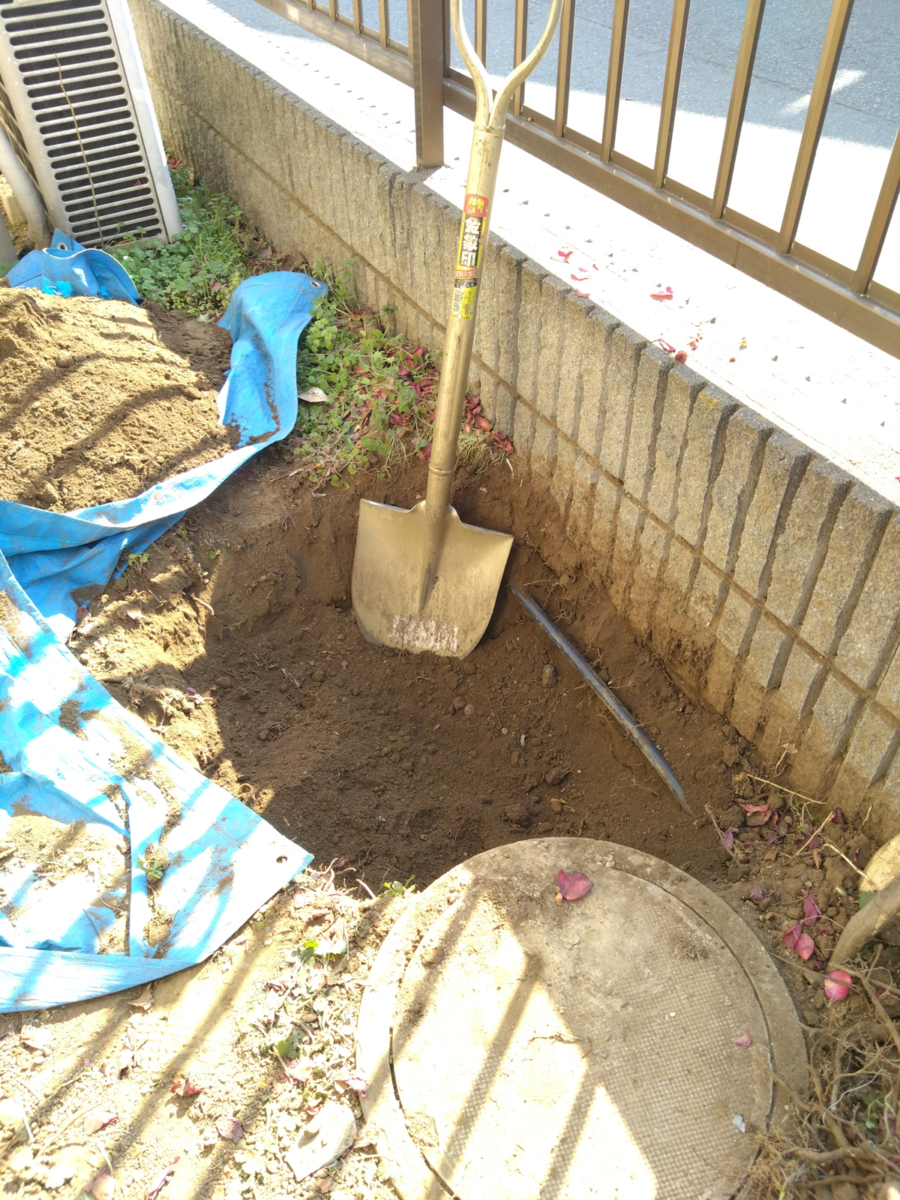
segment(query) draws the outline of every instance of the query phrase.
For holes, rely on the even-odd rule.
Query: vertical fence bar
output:
[[[853,5],[853,0],[834,0],[802,136],[776,248],[782,254],[788,253],[796,235],[830,95]]]
[[[387,47],[389,35],[389,17],[388,0],[378,0],[379,8],[379,38],[381,46],[385,48]]]
[[[328,0],[329,12],[329,16],[332,23],[336,23],[337,17],[337,0]]]
[[[563,137],[567,119],[571,79],[572,51],[576,0],[564,0],[560,19],[558,63],[555,100],[554,131],[556,137]]]
[[[608,163],[614,144],[620,98],[625,46],[630,0],[615,0],[611,40],[601,148],[601,159]]]
[[[475,0],[475,20],[474,43],[476,54],[487,67],[487,43],[488,23],[487,0]]]
[[[668,167],[685,45],[687,26],[691,0],[674,0],[673,12],[661,106],[658,136],[652,183],[655,188],[662,188]]]
[[[873,277],[883,245],[884,241],[900,192],[900,131],[898,131],[889,160],[872,219],[856,271],[851,286],[853,291],[861,294],[865,293]]]
[[[515,11],[514,42],[513,52],[514,58],[514,66],[519,66],[524,60],[527,54],[528,10],[528,0],[516,0]],[[523,83],[515,92],[512,101],[512,113],[520,117],[524,101],[524,94],[525,84]]]
[[[361,33],[362,27],[362,5],[361,0],[352,0],[353,16],[353,24],[354,32],[358,37]]]
[[[748,0],[736,66],[710,214],[716,220],[721,219],[729,195],[740,137],[765,8],[765,0]]]
[[[443,133],[444,27],[443,0],[409,0],[409,51],[413,69],[417,169],[442,167],[444,154]]]

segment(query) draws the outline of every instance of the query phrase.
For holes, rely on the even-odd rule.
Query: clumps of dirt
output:
[[[231,339],[225,330],[148,304],[138,307],[118,300],[47,297],[33,290],[1,289],[0,304],[0,498],[60,512],[126,499],[166,478],[227,454],[237,442],[238,430],[220,424],[215,400],[229,362]]]

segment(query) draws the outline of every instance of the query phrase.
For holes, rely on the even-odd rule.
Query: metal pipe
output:
[[[864,295],[872,280],[900,191],[900,131],[898,131],[867,236],[851,286],[853,291]]]
[[[820,60],[812,92],[787,200],[776,250],[787,255],[796,236],[821,134],[838,64],[853,6],[853,0],[834,0]]]
[[[652,183],[655,188],[662,188],[668,168],[684,52],[690,5],[690,0],[674,0],[674,4],[661,107]]]
[[[694,815],[687,802],[684,791],[672,768],[659,750],[644,732],[640,725],[605,683],[566,639],[538,605],[524,596],[513,586],[509,584],[509,591],[515,598],[536,621],[597,695],[606,708],[613,714],[675,797],[682,808],[690,817]]]
[[[601,159],[608,163],[614,146],[620,98],[630,0],[615,0],[608,69],[603,125]]]
[[[556,137],[563,138],[568,116],[568,111],[571,83],[572,54],[573,46],[575,6],[576,0],[564,0],[560,21],[560,38],[559,42],[554,119],[554,133]]]
[[[721,219],[728,199],[746,107],[765,8],[765,0],[749,0],[746,12],[736,66],[710,214],[716,220]]]
[[[25,213],[28,225],[27,237],[34,248],[41,249],[50,244],[51,232],[42,200],[34,184],[22,165],[2,125],[0,125],[0,171],[5,177],[13,193]]]

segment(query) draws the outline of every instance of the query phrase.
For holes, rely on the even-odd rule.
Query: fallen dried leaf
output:
[[[243,1125],[239,1119],[229,1116],[225,1116],[218,1119],[216,1123],[216,1128],[219,1134],[223,1139],[238,1143],[241,1139],[243,1135]]]
[[[35,1051],[44,1052],[49,1050],[51,1043],[51,1034],[49,1029],[41,1027],[35,1027],[25,1026],[20,1033],[20,1043],[27,1048]]]
[[[93,1200],[111,1200],[115,1192],[115,1180],[111,1173],[107,1171],[102,1171],[85,1190],[87,1195],[93,1198]]]
[[[174,1166],[180,1159],[180,1155],[174,1158],[168,1165],[152,1186],[148,1189],[147,1196],[147,1200],[156,1200],[159,1194],[171,1179],[174,1174]]]
[[[84,1118],[83,1127],[85,1134],[89,1135],[95,1133],[118,1120],[118,1113],[101,1111],[89,1114]]]
[[[586,875],[579,871],[568,874],[564,871],[560,870],[557,877],[557,885],[560,893],[565,900],[574,901],[584,897],[593,889],[593,883]]]
[[[185,1097],[201,1094],[205,1089],[192,1083],[187,1076],[178,1075],[170,1088],[170,1093],[180,1096]]]
[[[139,609],[134,608],[126,610],[126,615],[129,620],[138,623],[143,621],[146,619],[146,615]]]
[[[152,984],[148,983],[137,997],[132,999],[127,1002],[130,1007],[146,1011],[152,1006]]]
[[[364,1097],[367,1095],[369,1086],[366,1080],[357,1076],[350,1076],[343,1080],[346,1086]]]

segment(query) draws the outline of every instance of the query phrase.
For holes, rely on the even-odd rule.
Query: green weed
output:
[[[170,169],[184,227],[183,233],[165,245],[145,237],[142,230],[108,249],[128,271],[142,296],[167,308],[182,309],[196,316],[214,317],[223,313],[234,290],[242,280],[257,272],[265,244],[247,222],[241,208],[225,195],[196,180],[191,169],[179,164]]]
[[[390,330],[390,307],[377,314],[360,304],[355,294],[351,262],[336,270],[316,261],[310,273],[328,283],[329,292],[318,305],[298,350],[298,388],[301,398],[295,435],[288,443],[298,461],[298,472],[314,483],[348,487],[347,478],[364,466],[376,466],[380,478],[390,467],[416,453],[428,462],[439,377],[439,355],[411,345]],[[492,430],[477,395],[468,397],[460,441],[460,459],[483,465],[489,457],[512,453],[510,441]],[[302,394],[313,387],[323,390],[329,402],[325,404],[303,403]]]

